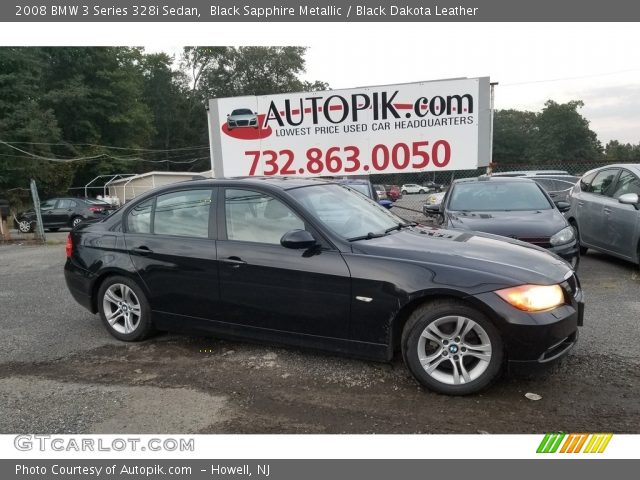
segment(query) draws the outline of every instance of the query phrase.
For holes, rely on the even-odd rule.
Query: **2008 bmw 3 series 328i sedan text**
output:
[[[576,342],[583,315],[583,296],[578,279],[567,262],[543,249],[515,240],[475,232],[447,230],[408,223],[349,187],[317,179],[201,179],[170,185],[147,193],[100,222],[80,225],[68,236],[65,280],[74,298],[93,313],[99,313],[109,333],[124,341],[142,340],[158,329],[317,348],[387,362],[399,350],[416,380],[433,391],[454,395],[474,393],[488,386],[508,362],[546,363],[566,354]]]

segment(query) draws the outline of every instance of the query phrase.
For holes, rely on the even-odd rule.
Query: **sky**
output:
[[[0,45],[139,45],[150,51],[180,52],[183,45],[235,45],[240,38],[247,45],[308,45],[306,79],[327,81],[332,89],[450,78],[488,76],[498,84],[495,91],[495,108],[540,111],[548,99],[560,102],[583,99],[585,106],[581,111],[603,144],[612,139],[627,143],[640,144],[640,29],[636,23],[433,23],[257,23],[244,25],[207,23],[195,24],[39,24],[37,31],[18,24],[0,24]]]

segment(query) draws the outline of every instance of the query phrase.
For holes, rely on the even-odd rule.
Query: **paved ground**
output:
[[[105,433],[128,432],[151,433],[473,433],[538,433],[546,431],[604,431],[640,433],[640,305],[638,268],[594,253],[583,258],[580,274],[588,300],[586,318],[579,343],[570,356],[552,368],[541,371],[510,373],[482,395],[460,398],[437,395],[418,386],[398,359],[389,365],[309,352],[196,337],[163,334],[140,344],[124,344],[108,336],[98,319],[75,304],[66,290],[63,279],[64,245],[32,246],[0,246],[0,416],[0,433]],[[530,391],[543,397],[535,402],[523,396]]]

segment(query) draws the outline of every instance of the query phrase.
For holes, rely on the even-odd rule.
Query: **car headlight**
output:
[[[566,244],[572,242],[575,238],[574,231],[572,227],[567,227],[554,234],[550,239],[550,243],[555,246]]]
[[[565,303],[564,292],[558,284],[545,286],[537,285],[524,285],[495,291],[495,293],[508,303],[518,309],[529,312],[538,312],[552,309]]]

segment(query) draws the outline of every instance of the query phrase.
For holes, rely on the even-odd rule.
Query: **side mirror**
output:
[[[633,193],[622,194],[618,199],[619,203],[633,205],[636,209],[637,210],[639,209],[639,205],[640,199],[638,195],[639,194]]]
[[[317,244],[315,239],[309,231],[297,229],[296,230],[292,230],[284,234],[281,238],[280,243],[283,247],[291,249],[307,249]]]
[[[258,115],[258,113],[256,112],[253,113],[256,115]]]
[[[570,210],[571,207],[570,203],[563,201],[556,201],[558,202],[554,202],[560,212],[564,213]]]

